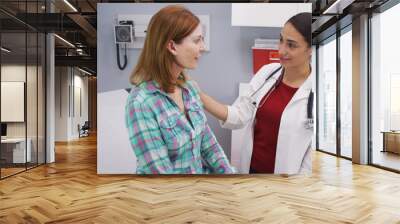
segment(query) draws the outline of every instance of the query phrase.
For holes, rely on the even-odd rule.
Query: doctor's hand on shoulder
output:
[[[186,80],[190,81],[199,94],[204,107],[207,111],[219,120],[223,122],[225,122],[228,116],[228,105],[223,104],[219,102],[213,98],[202,91],[198,83],[190,76],[186,74],[185,75]]]

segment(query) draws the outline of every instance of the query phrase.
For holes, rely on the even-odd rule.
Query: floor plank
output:
[[[355,165],[347,160],[337,158],[320,152],[315,152],[313,160],[313,173],[310,177],[296,176],[289,177],[268,175],[198,176],[168,176],[96,175],[96,137],[92,136],[68,143],[56,143],[56,163],[42,166],[0,181],[0,223],[400,223],[400,175],[369,166]]]

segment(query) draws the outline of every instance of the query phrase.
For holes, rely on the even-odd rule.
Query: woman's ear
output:
[[[311,58],[312,56],[312,52],[313,52],[311,47],[309,47],[307,51],[308,54]]]
[[[170,40],[167,45],[167,48],[169,52],[173,55],[177,55],[176,46],[174,41],[172,40]]]

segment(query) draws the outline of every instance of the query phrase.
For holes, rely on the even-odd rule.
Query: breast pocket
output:
[[[207,121],[207,119],[204,113],[202,108],[199,105],[195,104],[189,109],[189,114],[191,122],[194,128],[195,132],[196,135],[201,133],[204,129]]]
[[[184,148],[188,148],[187,144],[191,144],[190,138],[190,134],[185,127],[182,119],[180,114],[174,114],[164,118],[159,122],[162,135],[168,149],[168,153],[171,160],[174,161],[177,157],[183,153]]]

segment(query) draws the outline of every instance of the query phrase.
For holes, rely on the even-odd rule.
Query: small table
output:
[[[400,131],[384,131],[380,132],[383,133],[383,148],[382,152],[390,152],[398,154],[400,154]]]

